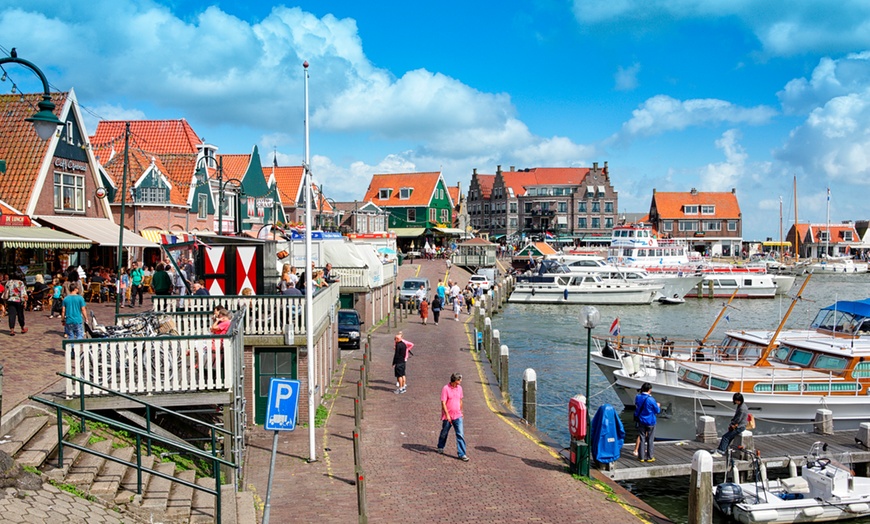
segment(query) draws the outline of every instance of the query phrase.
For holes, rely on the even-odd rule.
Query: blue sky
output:
[[[299,165],[302,157],[302,61],[310,61],[311,152],[314,175],[334,200],[361,199],[372,173],[442,170],[448,182],[468,186],[472,170],[494,174],[496,167],[587,166],[608,161],[621,212],[647,212],[653,191],[727,191],[736,187],[744,218],[744,238],[777,237],[781,196],[787,229],[793,217],[792,177],[797,177],[800,221],[825,222],[827,186],[832,192],[831,221],[868,219],[864,195],[870,185],[870,5],[866,1],[644,0],[563,0],[479,2],[304,2],[292,4],[191,1],[73,0],[0,1],[0,45],[41,66],[57,90],[74,89],[87,114],[90,133],[100,118],[186,118],[201,137],[225,153],[247,153],[257,144],[267,165],[275,150],[282,165]],[[21,89],[37,91],[25,71],[9,71]]]

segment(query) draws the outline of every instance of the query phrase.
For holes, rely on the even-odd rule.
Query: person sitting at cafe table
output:
[[[39,274],[35,276],[35,283],[29,295],[28,309],[32,311],[41,311],[43,301],[48,294],[50,288],[45,284],[43,275]]]

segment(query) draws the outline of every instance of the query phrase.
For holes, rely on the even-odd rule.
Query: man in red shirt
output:
[[[464,438],[463,423],[463,391],[461,385],[462,375],[458,373],[451,374],[450,383],[444,386],[441,393],[442,417],[442,427],[438,442],[438,452],[443,453],[446,442],[451,426],[454,428],[456,437],[457,445],[458,458],[465,462],[469,461],[466,451],[466,443]]]

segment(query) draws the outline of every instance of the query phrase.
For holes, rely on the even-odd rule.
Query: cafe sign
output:
[[[23,215],[5,215],[0,215],[0,226],[31,226],[32,224],[29,216]]]
[[[85,172],[87,171],[87,164],[85,163],[63,158],[55,158],[54,163],[55,167],[65,171],[74,172],[78,171]]]

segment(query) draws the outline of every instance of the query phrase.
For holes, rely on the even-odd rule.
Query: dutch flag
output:
[[[550,232],[548,231],[545,232],[545,237],[548,239],[552,239],[556,237]]]
[[[610,335],[614,337],[619,336],[621,330],[620,325],[619,318],[617,317],[612,323],[609,331]]]

